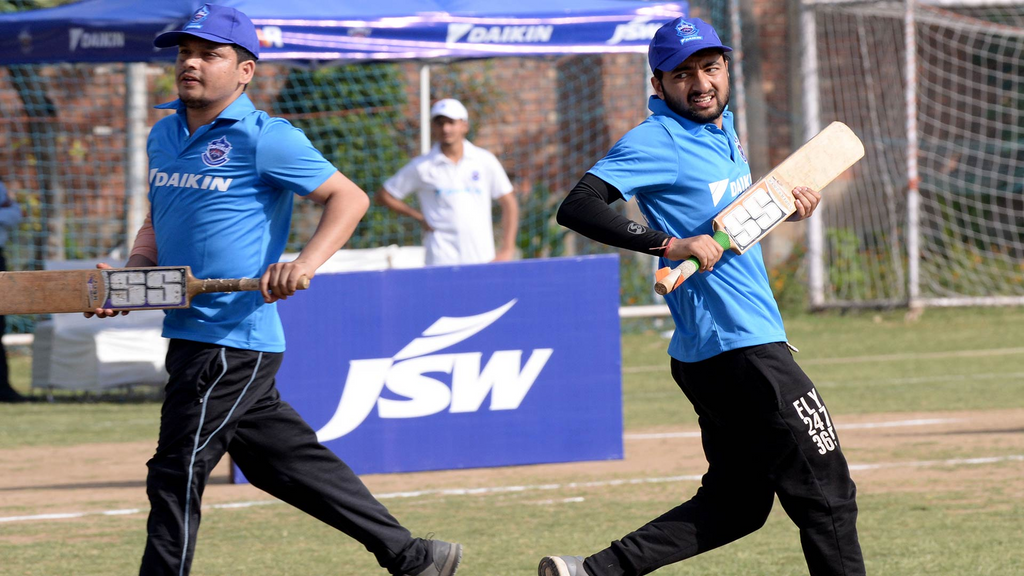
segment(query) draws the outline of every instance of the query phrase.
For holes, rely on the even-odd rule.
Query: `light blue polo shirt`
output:
[[[649,107],[653,114],[617,142],[608,154],[591,169],[591,173],[616,187],[627,201],[633,197],[651,227],[680,238],[713,233],[712,219],[752,182],[749,166],[736,134],[732,112],[723,111],[723,130],[714,125],[693,122],[671,111],[661,99],[651,96]],[[710,273],[696,273],[680,287],[665,297],[676,326],[668,351],[672,357],[684,362],[696,362],[736,348],[786,340],[782,319],[768,281],[760,246],[756,245],[740,256],[728,250]],[[661,258],[661,266],[674,266],[681,262]]]
[[[304,133],[286,121],[257,110],[244,93],[211,122],[189,135],[184,106],[179,100],[157,106],[162,109],[176,109],[178,113],[159,120],[153,128],[147,143],[152,221],[156,237],[159,265],[189,265],[197,278],[257,278],[281,256],[288,237],[294,194],[308,195],[337,171],[312,145]],[[286,346],[276,304],[265,304],[259,292],[197,294],[188,309],[167,310],[162,336],[268,352],[282,352]]]

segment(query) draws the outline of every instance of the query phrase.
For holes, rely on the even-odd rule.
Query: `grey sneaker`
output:
[[[542,559],[538,568],[538,576],[589,576],[584,567],[584,558],[580,556],[547,556]]]
[[[433,561],[422,571],[415,576],[451,576],[455,575],[462,558],[462,548],[461,544],[455,543],[450,543],[438,540],[426,540],[431,547]]]

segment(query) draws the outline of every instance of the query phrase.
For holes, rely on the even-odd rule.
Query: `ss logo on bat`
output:
[[[110,306],[117,307],[175,306],[183,304],[183,297],[185,278],[182,270],[178,269],[138,271],[123,270],[108,273],[108,289]]]

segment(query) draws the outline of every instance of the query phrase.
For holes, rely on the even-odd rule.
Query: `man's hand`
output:
[[[709,234],[686,238],[672,238],[664,253],[665,257],[671,260],[685,260],[691,257],[696,257],[700,264],[698,271],[703,272],[711,271],[725,251]]]
[[[303,277],[310,281],[314,276],[317,269],[304,262],[297,260],[292,262],[283,262],[270,265],[260,279],[260,289],[266,303],[272,303],[278,300],[283,300],[292,295],[298,290],[299,283]]]
[[[797,211],[786,220],[790,222],[795,222],[806,219],[812,215],[819,203],[821,198],[820,194],[810,188],[801,186],[794,188],[793,193]]]
[[[136,254],[131,256],[124,266],[125,268],[144,267],[152,267],[157,265],[157,263],[142,255]],[[90,318],[94,316],[101,318],[112,317],[118,315],[126,315],[130,312],[126,310],[118,313],[110,309],[102,309],[98,308],[93,312],[87,312],[83,313],[86,318]],[[114,268],[106,263],[98,263],[96,267],[102,270]]]
[[[130,312],[126,310],[118,312],[111,309],[96,308],[93,312],[84,312],[83,314],[86,318],[90,318],[94,316],[101,318],[113,317],[119,315],[126,315]],[[113,267],[106,263],[99,263],[95,266],[100,270],[112,269]]]

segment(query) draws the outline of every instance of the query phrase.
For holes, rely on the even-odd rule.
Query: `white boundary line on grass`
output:
[[[919,426],[950,423],[962,421],[962,419],[913,419],[911,420],[841,424],[837,427],[842,431],[852,429],[873,429],[895,427]],[[699,438],[701,435],[699,431],[688,431],[684,432],[648,433],[624,434],[623,439],[628,440],[647,440],[681,438]]]
[[[429,496],[459,496],[546,491],[566,489],[700,481],[703,475],[681,475],[667,477],[635,478],[559,484],[555,483],[550,484],[469,488],[435,489],[377,494],[374,496],[380,500]],[[849,465],[851,470],[864,471],[908,467],[956,466],[994,464],[1005,462],[1024,462],[1024,455],[1008,455],[1004,456],[965,458]],[[4,517],[0,517],[0,524],[27,521],[73,519],[94,516],[116,516],[138,514],[145,512],[142,508],[72,513],[60,513]],[[238,509],[284,503],[278,500],[259,500],[209,505],[204,505],[202,509]]]
[[[907,353],[901,354],[873,355],[832,358],[826,358],[796,359],[799,365],[826,365],[860,363],[915,360],[984,357],[1024,354],[1024,347],[1015,347],[1013,348],[985,349],[981,350],[964,350],[940,352]],[[667,358],[665,364],[623,367],[622,372],[626,374],[659,371],[668,372],[668,363]]]

